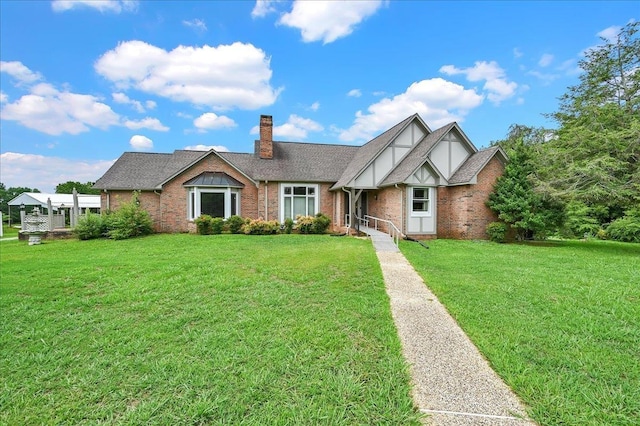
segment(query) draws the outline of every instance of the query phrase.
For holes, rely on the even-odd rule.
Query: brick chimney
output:
[[[259,154],[260,158],[265,159],[273,159],[273,129],[272,116],[268,115],[260,115],[260,131],[259,150]]]

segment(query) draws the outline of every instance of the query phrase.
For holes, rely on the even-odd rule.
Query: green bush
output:
[[[606,228],[606,233],[609,238],[616,241],[640,243],[640,215],[628,214],[623,217],[615,220]]]
[[[502,222],[493,222],[486,226],[486,232],[490,240],[497,243],[505,243],[506,239],[508,228],[506,224]]]
[[[79,218],[77,225],[73,230],[74,234],[81,240],[88,240],[103,237],[106,231],[105,226],[105,222],[102,216],[88,212],[87,214]]]
[[[221,234],[223,229],[224,223],[224,219],[219,217],[214,217],[216,218],[211,218],[210,223],[211,234]]]
[[[226,220],[226,223],[230,232],[233,234],[237,234],[242,233],[242,226],[246,223],[245,219],[240,216],[236,215],[233,215]]]
[[[194,220],[198,234],[203,235],[210,235],[212,232],[211,225],[211,221],[212,217],[205,214],[203,214]]]
[[[307,216],[298,215],[296,218],[296,228],[300,233],[305,234],[311,234],[313,228],[314,222],[314,218],[311,216]]]
[[[293,229],[294,223],[293,219],[289,218],[286,218],[284,224],[284,230],[286,234],[291,234]]]
[[[296,218],[296,228],[300,233],[305,234],[321,234],[326,232],[330,225],[331,221],[329,217],[321,213],[319,213],[314,216],[304,216],[298,215]]]
[[[325,233],[328,229],[331,223],[331,219],[327,216],[322,213],[317,213],[314,219],[313,228],[313,233],[317,234],[321,234]]]
[[[130,202],[122,204],[119,209],[109,215],[107,221],[107,236],[112,239],[118,240],[123,239],[151,234],[153,231],[153,223],[148,212],[141,207],[138,198],[139,193],[135,191]]]
[[[276,220],[266,221],[262,219],[248,220],[242,227],[244,234],[251,235],[266,235],[275,234],[278,232],[280,225]]]

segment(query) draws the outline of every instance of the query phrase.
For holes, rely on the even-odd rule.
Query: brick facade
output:
[[[498,177],[503,173],[504,167],[497,157],[493,157],[478,175],[476,184],[437,188],[437,198],[438,202],[437,221],[438,237],[443,238],[466,239],[487,239],[486,226],[490,223],[497,220],[497,216],[485,205]]]
[[[142,191],[139,196],[141,206],[150,213],[156,232],[195,232],[195,224],[188,220],[188,190],[182,184],[204,172],[224,172],[246,185],[240,192],[240,215],[244,217],[280,221],[280,182],[258,182],[257,185],[218,156],[212,153],[164,185],[162,191]],[[476,184],[436,188],[437,196],[437,237],[442,238],[469,239],[486,239],[485,227],[498,218],[485,204],[497,178],[503,173],[504,167],[498,158],[494,156],[478,175]],[[383,219],[390,220],[404,232],[407,225],[406,186],[400,185],[368,192],[368,214]],[[346,230],[344,216],[348,208],[343,191],[330,191],[331,183],[318,183],[319,211],[331,218],[333,231]],[[133,194],[129,191],[111,191],[101,193],[102,210],[117,210],[122,203],[130,201]],[[436,235],[410,235],[416,238],[434,238]],[[386,231],[384,224],[380,224],[380,229]]]

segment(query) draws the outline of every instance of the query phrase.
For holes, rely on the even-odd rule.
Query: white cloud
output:
[[[129,98],[126,94],[122,93],[112,93],[112,98],[114,102],[121,104],[127,104],[132,106],[137,112],[142,113],[146,112],[145,108],[140,101],[134,100]]]
[[[450,75],[456,75],[461,74],[465,75],[468,81],[475,82],[484,80],[485,82],[483,89],[488,91],[487,98],[494,103],[498,104],[502,101],[511,97],[516,93],[517,83],[507,81],[505,71],[494,61],[489,62],[483,61],[477,61],[473,67],[460,69],[452,65],[446,65],[440,68],[440,72]]]
[[[236,43],[214,47],[206,45],[201,47],[179,46],[172,50],[168,51],[141,41],[126,41],[102,55],[95,64],[96,71],[123,89],[133,87],[139,90],[174,100],[209,106],[217,110],[227,110],[232,108],[255,109],[273,104],[282,89],[274,89],[270,84],[271,75],[270,60],[263,51],[250,44]]]
[[[340,131],[339,138],[344,141],[368,140],[382,131],[388,129],[402,120],[415,113],[420,114],[427,124],[434,129],[453,121],[461,122],[470,110],[480,105],[483,101],[483,96],[472,89],[466,89],[462,86],[439,78],[434,78],[413,83],[404,93],[397,95],[392,98],[385,98],[367,108],[368,113],[357,112],[353,125],[348,129]]]
[[[176,115],[179,117],[187,119],[193,119],[193,116],[190,114],[185,113],[181,112],[177,112]]]
[[[127,12],[134,12],[137,10],[139,1],[135,0],[52,0],[52,9],[56,12],[61,12],[73,9],[82,8],[93,8],[103,13],[108,12],[119,13],[124,11]]]
[[[538,62],[538,65],[541,67],[546,67],[550,65],[553,61],[554,59],[554,55],[544,53],[546,54],[543,54]]]
[[[153,149],[153,144],[152,140],[142,135],[135,135],[131,137],[129,143],[132,148],[137,151],[145,151]]]
[[[612,43],[616,43],[621,30],[622,30],[622,27],[618,26],[611,26],[597,33],[597,36],[604,39],[608,42]]]
[[[382,0],[341,2],[337,1],[309,1],[295,0],[291,12],[283,14],[277,22],[290,27],[300,29],[303,41],[310,42],[322,40],[325,45],[352,33],[355,26],[376,12],[383,4]]]
[[[211,130],[216,130],[218,129],[235,127],[238,125],[232,119],[224,115],[220,116],[214,113],[208,112],[210,113],[205,113],[200,116],[193,121],[195,127],[196,127],[202,131]]]
[[[318,110],[320,107],[320,103],[316,101],[308,108],[313,111],[318,111]]]
[[[514,58],[519,58],[523,56],[524,55],[522,51],[518,48],[517,47],[513,49],[513,52]]]
[[[165,126],[156,118],[147,117],[140,120],[127,120],[124,122],[124,126],[132,130],[147,129],[164,132],[169,130],[169,127]]]
[[[119,116],[107,105],[101,102],[97,97],[90,95],[77,94],[66,91],[60,91],[49,84],[41,83],[31,88],[31,93],[23,96],[14,102],[2,104],[2,119],[16,121],[26,127],[51,135],[59,135],[63,133],[67,133],[75,135],[84,132],[89,131],[91,127],[106,129],[111,126],[119,125]]]
[[[276,11],[275,7],[272,5],[276,2],[273,0],[256,0],[256,3],[251,13],[252,18],[260,18],[265,16],[268,14]]]
[[[76,160],[32,154],[27,154],[12,152],[6,152],[0,155],[0,162],[3,166],[0,170],[0,180],[8,187],[24,186],[38,189],[43,192],[54,192],[57,184],[69,181],[94,182],[105,173],[115,160]]]
[[[155,109],[157,105],[156,101],[148,100],[144,102],[147,109]]]
[[[360,89],[351,89],[347,94],[347,96],[352,97],[360,97],[362,94]]]
[[[209,151],[212,149],[218,152],[229,152],[228,148],[224,146],[214,145],[209,145],[197,144],[199,145],[188,146],[184,147],[184,150],[201,151]]]
[[[0,91],[0,104],[8,102],[8,95],[5,93]]]
[[[206,24],[203,20],[196,18],[197,19],[188,20],[184,20],[182,21],[183,25],[184,25],[195,30],[199,32],[206,32],[207,28]]]
[[[0,61],[0,71],[8,74],[18,81],[18,84],[25,83],[33,83],[43,78],[41,75],[32,71],[27,67],[18,61]]]
[[[61,12],[78,8],[94,8],[101,12],[108,12],[119,13],[123,11],[132,12],[136,11],[138,6],[138,1],[130,0],[53,0],[51,4],[53,12]]]
[[[559,74],[548,73],[544,73],[539,71],[533,70],[530,71],[526,73],[537,78],[545,86],[550,84],[555,80],[559,78]]]
[[[310,119],[304,118],[293,114],[289,116],[287,123],[282,125],[273,127],[273,137],[302,140],[307,138],[309,132],[318,132],[324,129],[322,125]],[[259,126],[255,126],[251,129],[250,134],[259,134]]]

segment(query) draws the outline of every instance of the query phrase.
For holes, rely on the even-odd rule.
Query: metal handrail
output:
[[[387,227],[387,233],[393,238],[394,243],[398,248],[399,244],[399,240],[402,235],[402,233],[396,225],[392,221],[385,219],[383,219],[368,215],[364,215],[364,218],[356,217],[360,224],[364,226],[369,227],[372,221],[374,225],[373,227],[377,232],[379,222],[386,223]]]

